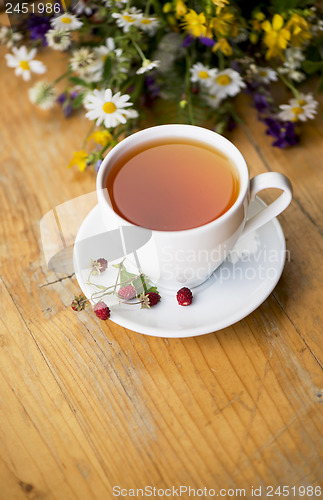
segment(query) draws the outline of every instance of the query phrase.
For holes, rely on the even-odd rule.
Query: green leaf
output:
[[[75,109],[79,108],[82,104],[83,103],[84,95],[85,94],[81,93],[71,102],[73,108]]]
[[[73,84],[82,86],[88,88],[92,88],[92,84],[87,82],[81,78],[80,77],[72,76],[68,78]]]
[[[112,67],[112,59],[108,57],[105,62],[104,64],[103,71],[103,80],[107,81],[111,73]]]
[[[146,293],[150,293],[155,292],[153,293],[158,293],[158,291],[157,287],[153,286],[152,286],[148,288],[146,292]]]
[[[305,72],[309,74],[313,74],[321,70],[323,70],[323,61],[310,61],[306,60],[308,61],[304,61],[302,65]]]
[[[278,13],[280,14],[288,11],[293,9],[300,8],[304,7],[308,2],[308,0],[274,0],[271,4],[271,5],[273,12]]]

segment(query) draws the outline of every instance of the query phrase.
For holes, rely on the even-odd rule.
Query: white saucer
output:
[[[108,303],[111,309],[111,320],[124,327],[137,332],[153,336],[171,338],[183,338],[205,334],[222,329],[239,321],[256,309],[269,295],[277,284],[284,266],[286,249],[283,231],[278,221],[274,219],[258,230],[240,239],[228,258],[215,272],[208,281],[193,290],[194,299],[189,307],[178,306],[175,293],[159,289],[162,298],[159,304],[149,309],[141,309],[139,305],[118,304],[117,299],[112,306]],[[75,242],[73,263],[77,280],[84,294],[89,298],[95,289],[86,284],[89,270],[84,268],[93,260],[108,256],[96,245],[83,245],[84,240],[89,241],[104,232],[98,204],[86,217],[79,230]],[[109,268],[99,276],[94,276],[92,280],[106,286],[115,284],[116,270],[109,261]],[[266,204],[259,199],[250,205],[249,213],[250,217]],[[112,224],[112,231],[105,234],[107,238],[114,232]],[[111,263],[121,262],[121,256]]]

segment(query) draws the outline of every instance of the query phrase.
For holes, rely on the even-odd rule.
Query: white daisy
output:
[[[124,10],[123,12],[119,13],[114,13],[113,12],[112,17],[116,19],[116,22],[119,27],[123,29],[124,32],[128,32],[131,26],[138,26],[139,23],[142,17],[142,12],[134,7],[132,7],[128,10]]]
[[[51,26],[56,29],[71,31],[79,29],[83,24],[83,22],[78,19],[75,15],[66,12],[61,15],[52,19],[51,20]]]
[[[299,121],[305,121],[308,119],[313,119],[317,112],[318,102],[313,98],[312,94],[306,94],[300,93],[299,99],[294,98],[289,100],[288,104],[278,106],[282,111],[278,115],[279,118],[284,121],[290,121],[294,122]]]
[[[15,32],[10,28],[6,26],[2,26],[1,28],[0,26],[0,43],[1,45],[5,45],[9,48],[11,48],[16,42],[20,41],[23,37],[22,33]]]
[[[105,6],[108,7],[116,7],[121,9],[125,5],[127,4],[128,0],[105,0]]]
[[[211,79],[215,77],[217,73],[217,69],[212,69],[207,66],[199,62],[194,64],[190,70],[191,74],[191,81],[194,82],[198,82],[203,84],[207,84]]]
[[[115,47],[115,43],[112,37],[110,37],[106,39],[105,45],[103,45],[94,48],[94,52],[96,59],[96,67],[95,71],[97,71],[102,69],[106,60],[109,56],[110,55],[115,55],[116,57],[120,57],[122,53],[122,49],[116,49]]]
[[[87,111],[86,116],[89,120],[96,120],[96,125],[98,126],[102,124],[107,128],[115,127],[121,123],[125,124],[127,122],[127,118],[134,118],[138,114],[132,110],[124,109],[133,106],[132,102],[127,102],[131,96],[127,95],[121,95],[120,91],[113,95],[111,89],[103,90],[95,89],[93,92],[88,94],[83,102],[84,106]]]
[[[79,49],[74,51],[72,56],[69,61],[73,71],[77,72],[80,76],[84,76],[95,71],[96,61],[95,54],[90,48],[86,47],[82,47]]]
[[[136,72],[136,74],[142,74],[150,71],[155,68],[158,68],[160,63],[158,60],[156,60],[152,61],[148,59],[144,59],[142,63],[142,65]]]
[[[150,36],[154,36],[159,26],[159,22],[158,18],[154,17],[140,17],[138,21],[138,28],[145,32]]]
[[[73,10],[74,10],[76,15],[80,15],[84,14],[88,16],[90,16],[93,12],[93,11],[96,7],[96,5],[90,2],[88,2],[85,0],[78,0],[77,4],[76,5]]]
[[[65,51],[70,45],[71,43],[71,39],[70,34],[68,31],[60,29],[49,29],[45,35],[47,40],[48,46],[55,50]]]
[[[35,104],[40,108],[45,110],[53,107],[56,101],[57,94],[55,89],[51,83],[44,81],[39,81],[31,88],[30,88],[28,92],[30,101]]]
[[[222,100],[217,95],[207,94],[209,95],[205,95],[204,98],[208,105],[214,109],[217,109]]]
[[[242,79],[240,74],[236,71],[232,69],[226,69],[216,73],[216,75],[209,80],[207,85],[210,89],[210,94],[218,96],[219,99],[223,99],[228,96],[233,96],[239,93],[241,89],[246,86]]]
[[[270,81],[277,81],[278,77],[276,71],[269,67],[257,67],[258,76],[261,82],[265,83],[266,84],[270,83]]]
[[[12,50],[13,54],[7,54],[5,55],[7,62],[8,67],[15,68],[15,74],[18,76],[22,75],[22,76],[25,81],[29,81],[31,77],[31,72],[42,74],[46,72],[46,67],[41,61],[33,60],[37,52],[35,48],[28,52],[26,46],[23,46],[19,48],[13,47]]]
[[[305,58],[304,54],[301,49],[302,48],[296,47],[291,47],[285,50],[285,60],[282,66],[278,70],[283,74],[287,74],[289,78],[297,82],[299,82],[305,79],[305,74],[298,70],[301,68],[301,64]]]

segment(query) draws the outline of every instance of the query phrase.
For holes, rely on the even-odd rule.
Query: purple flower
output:
[[[27,28],[30,32],[30,38],[33,40],[41,40],[43,46],[47,46],[47,41],[45,35],[50,28],[50,16],[39,16],[35,14],[31,14],[27,21]]]
[[[182,47],[187,47],[191,46],[194,40],[194,37],[193,36],[188,34],[184,39],[183,44],[182,42]]]
[[[98,172],[102,163],[102,160],[97,160],[95,167],[96,172]]]
[[[282,148],[295,145],[298,141],[298,138],[295,132],[295,124],[292,122],[282,122],[273,118],[267,118],[262,121],[267,125],[266,134],[271,136],[275,138],[275,140],[272,144],[277,147]]]
[[[208,47],[213,47],[215,43],[215,41],[207,37],[199,37],[199,41],[204,45]]]
[[[57,98],[57,102],[62,105],[62,110],[65,118],[67,118],[72,114],[73,108],[72,101],[77,97],[78,93],[78,92],[74,90],[69,93],[68,92],[64,92],[60,94]]]
[[[150,96],[153,99],[158,97],[161,89],[160,85],[157,84],[155,76],[152,74],[145,76],[145,85]]]
[[[254,93],[253,96],[253,100],[256,108],[259,113],[262,113],[266,111],[270,108],[270,106],[265,95],[261,93]]]

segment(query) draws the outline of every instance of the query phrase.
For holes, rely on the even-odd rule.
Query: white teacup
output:
[[[138,249],[130,248],[134,254],[137,265],[143,273],[162,287],[175,290],[185,286],[193,288],[207,280],[215,270],[221,264],[235,244],[240,236],[257,229],[282,212],[292,200],[292,187],[289,179],[280,173],[270,172],[257,175],[250,180],[248,168],[242,155],[234,145],[222,136],[210,130],[195,126],[175,124],[176,125],[165,125],[148,128],[133,134],[122,141],[110,151],[102,162],[97,178],[97,193],[103,221],[110,220],[112,212],[120,230],[129,232],[129,227],[148,233],[140,241],[147,241]],[[138,228],[114,212],[106,187],[108,174],[113,164],[127,152],[156,140],[167,142],[167,139],[191,139],[215,148],[225,154],[235,164],[239,177],[240,191],[234,204],[221,216],[209,223],[192,229],[175,231],[163,231]],[[279,197],[259,213],[246,221],[247,210],[250,202],[261,191],[267,188],[277,188],[284,191]],[[165,199],[165,210],[167,210],[167,199]]]

